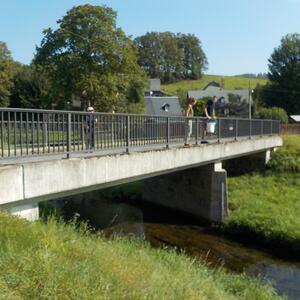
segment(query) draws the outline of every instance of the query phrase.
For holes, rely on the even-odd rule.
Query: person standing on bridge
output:
[[[86,142],[87,140],[86,146],[86,150],[90,152],[94,149],[94,135],[95,125],[97,121],[94,114],[94,110],[93,106],[89,106],[87,109],[88,115],[87,114],[85,119],[86,137]]]
[[[193,122],[192,117],[194,116],[194,112],[193,108],[196,103],[196,100],[193,98],[188,98],[187,101],[187,105],[185,113],[186,120],[185,121],[185,146],[190,146],[189,141],[190,138],[192,134],[192,128]]]
[[[206,117],[206,120],[203,125],[204,125],[203,132],[203,139],[205,135],[206,137],[206,132],[207,124],[208,122],[215,119],[216,118],[215,107],[217,100],[218,102],[218,98],[217,96],[213,96],[211,100],[209,100],[205,106],[204,111],[204,117]],[[202,141],[205,142],[207,141]]]
[[[217,96],[213,96],[211,100],[208,101],[204,109],[204,115],[208,120],[215,119],[216,115],[215,114],[215,105],[218,100],[218,98]]]

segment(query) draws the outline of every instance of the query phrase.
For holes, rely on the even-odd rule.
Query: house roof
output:
[[[294,121],[299,122],[300,122],[300,115],[290,115],[290,116]]]
[[[211,86],[214,87],[220,87],[220,84],[215,81],[212,81],[210,82],[202,89],[205,90],[209,87]]]
[[[216,86],[209,85],[203,90],[192,90],[188,91],[188,97],[190,98],[201,99],[207,97],[211,97],[216,96],[219,98],[224,96],[225,102],[228,102],[229,94],[240,95],[241,99],[247,102],[248,102],[249,95],[249,91],[247,89],[235,90],[226,90]]]
[[[182,115],[182,113],[178,98],[177,96],[169,97],[160,97],[146,96],[145,99],[145,112],[146,114],[155,115],[166,115],[166,116],[170,115],[174,115],[179,116],[177,115]]]

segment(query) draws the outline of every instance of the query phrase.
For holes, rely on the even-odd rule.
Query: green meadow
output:
[[[228,233],[240,235],[244,237],[253,237],[263,244],[277,248],[284,249],[291,254],[299,255],[300,247],[300,136],[288,136],[284,138],[284,147],[279,148],[274,154],[268,166],[268,170],[262,174],[253,174],[229,178],[228,182],[229,210],[229,216],[226,221],[223,230]]]
[[[229,76],[211,75],[205,75],[199,80],[187,80],[181,81],[174,83],[162,85],[162,90],[169,95],[174,95],[178,94],[179,89],[180,90],[185,93],[189,90],[199,90],[204,88],[209,82],[214,81],[220,84],[222,76],[224,79],[224,89],[248,89],[250,84],[251,89],[256,88],[257,84],[264,85],[267,83],[267,80],[263,79],[248,78],[242,77]]]

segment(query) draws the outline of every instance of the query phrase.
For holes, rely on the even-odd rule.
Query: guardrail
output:
[[[207,119],[198,117],[188,118],[181,116],[163,116],[128,114],[96,113],[69,111],[37,110],[5,108],[0,108],[0,160],[25,157],[59,154],[65,154],[68,158],[73,153],[81,153],[117,150],[129,152],[133,149],[139,147],[152,148],[182,145],[188,139],[190,143],[197,144],[210,139],[218,141],[225,139],[237,139],[241,137],[248,137],[279,134],[280,130],[280,121],[268,120],[218,118],[214,133],[208,133],[206,129]]]

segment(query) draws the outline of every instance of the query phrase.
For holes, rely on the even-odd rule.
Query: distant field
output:
[[[221,83],[222,76],[218,75],[204,75],[202,79],[198,80],[188,80],[180,81],[175,83],[162,85],[162,90],[166,93],[170,95],[176,95],[178,90],[188,91],[189,90],[196,90],[203,89],[209,82],[214,81]],[[229,76],[224,76],[224,89],[248,89],[250,80],[250,87],[255,88],[257,84],[264,85],[268,82],[264,79],[259,79],[239,77]]]

